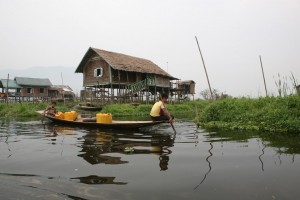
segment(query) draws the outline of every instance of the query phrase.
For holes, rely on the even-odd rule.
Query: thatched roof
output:
[[[178,85],[187,85],[194,84],[196,83],[192,80],[180,80],[182,81],[178,81]]]
[[[96,54],[102,58],[104,60],[114,69],[118,70],[134,72],[143,73],[155,74],[163,76],[168,77],[172,80],[179,80],[166,72],[157,65],[152,62],[152,61],[141,58],[131,56],[119,53],[111,52],[94,48],[90,47],[83,58],[76,70],[75,73],[83,73],[83,69],[85,65],[89,60],[90,58]]]

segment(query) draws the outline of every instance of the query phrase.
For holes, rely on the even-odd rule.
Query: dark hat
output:
[[[161,98],[166,98],[167,100],[168,96],[166,93],[165,94],[164,92],[161,96]]]

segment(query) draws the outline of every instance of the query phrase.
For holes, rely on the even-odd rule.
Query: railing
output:
[[[127,92],[125,93],[131,92],[131,94],[134,94],[142,90],[147,88],[147,86],[154,86],[155,84],[155,79],[151,77],[149,77],[139,82],[134,83],[126,85],[125,88]]]

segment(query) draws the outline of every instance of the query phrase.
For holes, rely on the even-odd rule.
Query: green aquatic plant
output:
[[[256,130],[273,132],[277,131],[281,132],[298,133],[300,132],[300,96],[296,95],[295,96],[279,97],[270,97],[254,99],[240,98],[242,99],[226,99],[220,100],[210,103],[210,105],[206,106],[199,117],[204,127],[213,128],[249,130]]]
[[[130,154],[128,153],[133,153],[134,152],[134,148],[132,147],[125,147],[123,151],[125,151],[123,152]]]

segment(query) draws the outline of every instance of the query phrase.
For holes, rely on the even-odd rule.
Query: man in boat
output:
[[[44,116],[45,114],[53,117],[54,117],[57,112],[56,109],[56,102],[52,102],[44,111]]]
[[[168,96],[167,94],[162,94],[161,96],[161,100],[155,103],[152,107],[150,114],[152,120],[155,121],[166,121],[168,120],[172,125],[174,117],[175,116],[171,116],[169,112],[168,112],[166,107],[165,104],[167,102]]]

